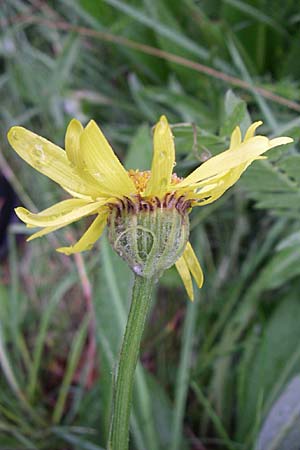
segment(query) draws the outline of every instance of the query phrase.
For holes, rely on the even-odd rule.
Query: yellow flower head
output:
[[[12,127],[8,134],[8,140],[16,152],[30,165],[57,183],[73,197],[60,202],[35,215],[21,206],[15,210],[18,217],[30,227],[38,227],[42,229],[30,236],[29,240],[43,236],[87,216],[96,215],[95,219],[77,243],[69,247],[63,247],[56,250],[68,255],[90,249],[101,235],[113,211],[131,210],[136,214],[146,209],[161,210],[175,208],[181,213],[187,214],[194,206],[203,206],[216,200],[239,179],[245,169],[265,152],[274,147],[292,142],[292,138],[282,137],[270,140],[263,136],[254,136],[255,130],[262,122],[255,122],[249,127],[243,140],[238,126],[232,134],[229,149],[205,162],[184,179],[180,179],[173,172],[175,161],[174,139],[166,117],[162,116],[156,126],[154,132],[154,151],[151,171],[142,172],[125,170],[106,139],[94,121],[90,121],[85,128],[75,118],[69,123],[66,133],[64,150],[45,139],[21,127]],[[190,298],[193,299],[192,275],[200,288],[203,283],[203,273],[191,245],[188,241],[175,263]]]

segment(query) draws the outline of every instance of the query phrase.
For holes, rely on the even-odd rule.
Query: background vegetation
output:
[[[6,132],[12,124],[21,124],[61,145],[68,120],[73,117],[86,121],[92,117],[101,125],[126,167],[148,168],[151,160],[151,127],[165,113],[174,127],[177,152],[176,173],[183,175],[211,155],[226,149],[231,131],[239,123],[244,131],[250,120],[263,119],[262,133],[272,136],[287,135],[295,138],[295,145],[269,152],[269,159],[255,163],[236,186],[216,203],[194,211],[191,218],[192,240],[204,268],[206,280],[193,305],[189,302],[174,269],[169,270],[157,286],[152,315],[144,339],[141,358],[136,377],[131,446],[134,450],[293,450],[299,447],[300,293],[300,156],[296,149],[300,134],[300,89],[299,2],[295,0],[183,0],[178,2],[170,0],[77,0],[3,0],[0,10],[0,92],[1,171],[0,212],[1,277],[0,291],[0,449],[73,450],[102,450],[105,446],[109,419],[112,375],[127,315],[132,277],[124,263],[113,254],[104,236],[94,250],[72,259],[55,253],[54,247],[74,240],[86,226],[85,222],[29,244],[23,244],[28,230],[15,219],[12,208],[18,203],[37,211],[63,198],[63,192],[50,181],[19,160],[6,143]]]

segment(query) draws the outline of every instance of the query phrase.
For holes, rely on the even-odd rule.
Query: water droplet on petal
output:
[[[33,148],[32,148],[30,152],[32,160],[32,164],[38,169],[42,168],[42,166],[48,164],[47,158],[45,152],[44,154],[43,145],[39,144],[35,144]]]
[[[35,144],[34,146],[33,153],[37,156],[43,156],[44,154],[43,150],[43,146],[40,144]]]
[[[134,265],[133,267],[133,271],[138,275],[142,275],[142,270],[141,266],[137,265]]]
[[[159,155],[161,159],[162,158],[163,159],[167,157],[167,152],[165,151],[161,151]]]
[[[99,181],[103,182],[105,179],[105,177],[99,172],[93,172],[92,175]]]

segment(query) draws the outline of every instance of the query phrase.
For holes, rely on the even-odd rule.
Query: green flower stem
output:
[[[131,306],[122,345],[116,377],[114,389],[113,409],[111,421],[108,450],[127,450],[129,439],[129,426],[132,398],[134,375],[139,355],[141,341],[146,321],[151,305],[151,296],[153,285],[153,278],[145,278],[136,275],[133,289]]]

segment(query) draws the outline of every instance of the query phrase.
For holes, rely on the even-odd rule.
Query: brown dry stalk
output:
[[[95,369],[96,363],[97,346],[96,345],[96,324],[94,306],[92,299],[92,286],[88,276],[82,254],[78,253],[74,255],[75,262],[78,272],[81,285],[86,306],[87,313],[89,314],[88,335],[89,340],[88,341],[87,351],[83,350],[83,356],[85,357],[87,368],[87,372],[86,387],[91,387],[93,379],[93,374]]]
[[[115,35],[107,32],[96,30],[81,26],[74,25],[64,21],[58,21],[54,22],[37,16],[29,16],[22,19],[22,23],[34,23],[59,30],[74,32],[83,36],[104,40],[104,41],[125,46],[144,53],[153,56],[178,64],[227,83],[231,85],[239,87],[252,93],[255,92],[272,101],[295,111],[300,112],[300,104],[296,102],[276,94],[267,89],[253,85],[245,81],[227,74],[205,65],[188,59],[184,57],[144,44],[132,40],[124,37]]]

